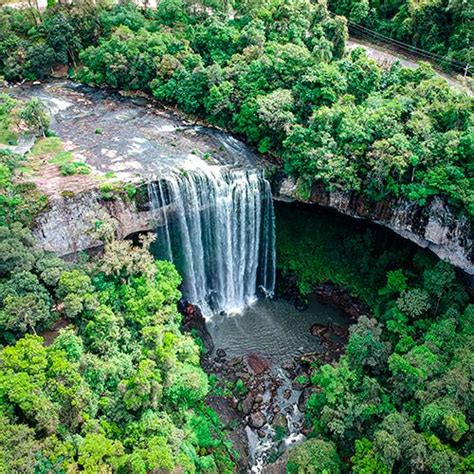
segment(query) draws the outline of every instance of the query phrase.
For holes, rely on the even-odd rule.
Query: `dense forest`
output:
[[[101,4],[53,5],[45,11],[4,9],[0,11],[0,75],[8,82],[43,80],[66,65],[70,77],[83,83],[149,93],[160,103],[239,135],[296,178],[303,196],[315,181],[332,190],[351,190],[373,201],[403,199],[422,205],[438,195],[465,217],[474,215],[472,97],[451,87],[426,64],[410,71],[397,64],[384,70],[359,49],[346,53],[347,25],[345,17],[331,15],[323,1],[238,1],[229,15],[227,2],[208,5],[162,0],[155,12],[126,4],[109,7]],[[0,472],[134,472],[234,472],[236,455],[217,416],[204,402],[214,385],[199,365],[202,343],[180,331],[181,317],[177,310],[181,278],[171,263],[154,260],[149,250],[153,238],[142,237],[139,245],[114,239],[114,223],[106,219],[94,222],[96,236],[106,243],[103,255],[92,258],[82,254],[72,263],[35,247],[30,228],[48,200],[31,185],[16,180],[26,158],[3,150],[0,157]],[[336,364],[314,364],[311,377],[312,394],[306,405],[309,439],[289,452],[287,473],[305,473],[474,472],[473,406],[474,308],[454,268],[425,251],[403,248],[375,239],[375,231],[354,231],[348,236],[341,222],[310,224],[309,218],[303,229],[283,224],[277,237],[279,268],[283,275],[296,275],[302,296],[311,292],[316,284],[328,281],[341,285],[366,304],[370,313],[351,327],[346,353]],[[337,14],[466,62],[472,54],[468,29],[471,12],[458,3],[422,5],[340,2],[331,6]],[[36,101],[18,103],[3,94],[0,98],[0,143],[15,144],[17,124],[40,137],[53,137],[44,108]]]
[[[284,160],[286,171],[300,177],[302,193],[315,180],[331,189],[354,190],[374,200],[402,197],[423,204],[433,195],[441,195],[463,212],[474,213],[471,158],[474,150],[471,130],[472,98],[452,88],[427,65],[411,71],[395,65],[388,70],[382,69],[360,49],[344,55],[347,30],[345,17],[332,17],[324,4],[306,1],[238,3],[233,17],[217,10],[212,15],[195,5],[187,8],[181,1],[167,0],[159,3],[157,11],[141,11],[129,3],[109,9],[84,5],[48,9],[40,19],[29,11],[5,11],[0,14],[0,72],[8,81],[43,79],[56,64],[69,64],[73,77],[86,83],[149,92],[161,103],[177,106],[183,112],[205,118],[209,123],[226,128],[242,136],[262,153],[269,153]]]
[[[136,248],[128,241],[114,241],[114,223],[106,219],[94,223],[97,235],[107,243],[102,258],[89,260],[85,254],[75,262],[66,262],[54,254],[38,250],[28,228],[37,212],[44,206],[44,197],[38,196],[38,208],[32,202],[32,188],[12,183],[13,174],[19,167],[19,157],[3,152],[1,156],[0,243],[0,362],[0,472],[11,473],[56,472],[124,472],[145,473],[159,469],[169,472],[179,468],[185,472],[232,472],[234,454],[230,443],[226,441],[217,415],[203,403],[211,387],[207,376],[199,366],[200,348],[193,338],[180,332],[181,315],[177,312],[180,278],[171,262],[155,261],[149,250],[153,238],[145,237]]]
[[[468,473],[474,469],[472,426],[472,393],[469,387],[472,381],[474,308],[452,266],[435,258],[430,253],[406,244],[402,245],[392,236],[375,228],[353,225],[347,236],[347,222],[336,216],[320,220],[309,209],[298,218],[293,209],[283,209],[278,213],[277,246],[280,270],[286,275],[297,275],[302,294],[308,294],[316,284],[329,281],[342,285],[367,304],[372,317],[362,316],[351,328],[346,353],[336,365],[315,364],[311,379],[314,390],[306,405],[307,417],[312,426],[314,439],[290,451],[288,472],[319,472],[389,473],[393,472]]]

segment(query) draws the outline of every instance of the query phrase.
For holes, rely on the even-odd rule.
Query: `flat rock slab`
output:
[[[245,361],[249,368],[255,375],[259,375],[267,371],[270,367],[270,363],[264,358],[256,354],[249,354],[245,357]]]
[[[92,168],[92,176],[103,176],[113,174],[117,180],[131,182],[141,179],[147,181],[170,172],[177,172],[216,165],[232,168],[254,168],[264,162],[251,149],[231,135],[212,128],[201,126],[180,118],[171,112],[161,109],[147,97],[139,96],[125,97],[116,91],[89,87],[66,80],[58,80],[42,84],[26,85],[1,90],[21,99],[37,97],[46,104],[51,118],[51,128],[61,139],[66,150],[72,152],[75,161],[85,162]],[[59,177],[51,188],[46,179],[37,183],[40,189],[48,195],[60,194],[62,190],[82,191],[97,184],[90,180],[75,184],[80,189],[71,189],[71,183]]]

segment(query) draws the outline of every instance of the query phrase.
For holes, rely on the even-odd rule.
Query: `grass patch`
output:
[[[85,163],[80,161],[73,161],[74,157],[72,152],[64,150],[60,138],[54,136],[38,139],[28,156],[30,158],[39,158],[47,156],[52,156],[47,162],[50,164],[58,165],[60,174],[64,176],[69,176],[79,174],[90,174],[91,170],[89,166]],[[32,162],[30,160],[30,167]]]
[[[61,140],[57,137],[48,137],[37,140],[37,141],[29,153],[29,157],[40,157],[46,155],[53,154],[57,154],[63,151],[63,146]]]
[[[73,159],[73,156],[71,152],[65,151],[60,151],[60,152],[54,155],[48,162],[51,164],[56,164],[60,166],[64,164],[70,163]]]
[[[60,167],[60,171],[61,175],[65,176],[69,176],[79,174],[90,174],[90,170],[89,166],[85,163],[76,161],[76,162],[63,163]]]
[[[23,175],[30,176],[34,174],[34,170],[30,167],[25,166],[21,166],[16,169],[18,174]]]
[[[0,144],[13,145],[17,145],[17,138],[18,138],[16,134],[7,128],[6,124],[0,120]]]

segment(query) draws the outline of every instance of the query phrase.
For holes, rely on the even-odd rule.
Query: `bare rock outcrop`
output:
[[[136,202],[132,200],[127,200],[117,197],[112,200],[106,200],[102,199],[99,191],[89,190],[70,197],[61,197],[52,199],[47,210],[38,217],[33,232],[38,246],[45,250],[52,251],[61,257],[81,251],[94,249],[101,246],[102,242],[96,239],[92,232],[97,223],[109,217],[115,220],[117,238],[121,239],[133,233],[152,230],[154,228],[152,212],[148,209],[144,210],[139,209]]]

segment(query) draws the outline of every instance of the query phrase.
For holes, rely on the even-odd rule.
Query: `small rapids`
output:
[[[249,457],[248,472],[257,474],[263,472],[266,464],[271,464],[288,448],[305,440],[304,414],[302,410],[308,393],[308,378],[309,374],[300,361],[302,356],[325,352],[326,341],[311,334],[311,326],[316,323],[323,326],[348,327],[349,321],[346,315],[339,310],[321,303],[315,294],[308,297],[308,308],[304,311],[298,311],[292,303],[282,298],[268,299],[260,299],[240,315],[232,316],[217,314],[206,325],[214,344],[215,349],[210,356],[219,373],[226,373],[230,379],[242,377],[249,391],[249,397],[253,399],[252,407],[244,413],[246,426],[245,431],[248,439]],[[236,365],[234,361],[241,360],[245,361],[249,356],[268,365],[268,369],[258,374],[248,371],[245,363]],[[256,414],[264,417],[263,425],[255,427],[251,419]],[[333,334],[330,338],[335,347],[342,342],[341,338]],[[225,350],[225,361],[218,353]],[[261,401],[256,401],[259,396]],[[227,369],[231,371],[229,376]]]
[[[209,320],[213,314],[222,312],[229,314],[239,313],[256,300],[258,294],[272,295],[275,284],[275,227],[273,206],[270,186],[260,172],[242,169],[232,170],[216,166],[202,166],[191,170],[181,170],[170,173],[160,179],[154,180],[148,185],[151,207],[156,224],[158,236],[154,254],[159,258],[169,260],[175,264],[183,278],[183,293],[188,300],[200,307]]]

